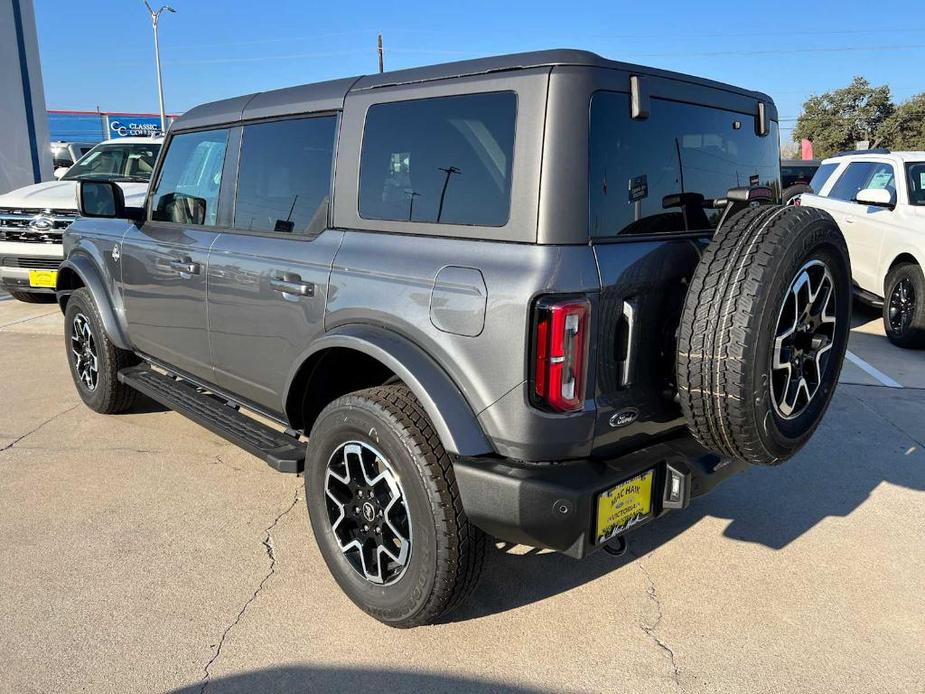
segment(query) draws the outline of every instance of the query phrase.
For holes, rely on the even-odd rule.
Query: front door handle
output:
[[[191,275],[200,273],[200,264],[187,259],[185,260],[172,260],[168,263],[170,268],[178,272]]]
[[[847,224],[854,224],[855,222],[855,220],[851,218],[846,218],[846,220],[845,220]]]
[[[297,276],[290,279],[279,277],[275,277],[270,280],[270,284],[273,290],[281,293],[299,296],[314,296],[314,284],[310,282],[304,282]]]

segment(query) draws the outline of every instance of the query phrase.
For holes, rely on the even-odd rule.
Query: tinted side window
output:
[[[649,234],[707,230],[714,228],[720,212],[712,207],[712,200],[724,196],[731,187],[767,186],[780,193],[780,165],[777,124],[772,122],[769,136],[757,137],[753,116],[696,105],[653,99],[650,118],[634,121],[630,116],[629,94],[601,92],[594,95],[591,103],[589,156],[590,220],[591,236],[598,237],[632,234]]]
[[[785,188],[795,185],[802,184],[808,184],[813,177],[817,168],[816,166],[782,166],[781,170],[782,186]]]
[[[818,195],[839,165],[838,163],[828,163],[820,166],[811,180],[809,184],[814,193]]]
[[[925,205],[925,163],[914,163],[906,165],[908,179],[910,204],[918,206]]]
[[[855,201],[858,192],[866,187],[866,184],[870,179],[876,165],[871,162],[855,162],[848,165],[848,166],[835,183],[828,197],[846,201]]]
[[[516,95],[512,92],[497,92],[373,105],[368,109],[362,148],[359,189],[359,210],[362,217],[369,219],[491,226],[504,226],[509,216],[516,109]]]
[[[336,126],[336,116],[326,116],[255,124],[244,126],[235,209],[235,227],[252,230],[317,234],[326,226],[332,171]]]
[[[173,137],[166,154],[152,199],[151,219],[184,224],[212,226],[216,224],[218,202],[227,138],[227,129],[181,134]]]

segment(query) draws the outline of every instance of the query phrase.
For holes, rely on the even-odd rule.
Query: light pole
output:
[[[167,129],[163,87],[159,52],[158,29],[158,23],[160,14],[166,10],[175,14],[175,9],[168,5],[161,6],[157,11],[153,10],[148,0],[142,0],[150,14],[152,22],[154,37],[155,55],[160,112],[161,126],[161,130],[164,134]]]

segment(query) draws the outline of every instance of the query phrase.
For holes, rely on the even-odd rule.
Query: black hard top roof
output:
[[[194,107],[178,118],[171,126],[172,131],[190,129],[254,119],[317,111],[342,109],[347,93],[396,85],[447,79],[458,77],[539,67],[564,66],[585,66],[625,70],[633,73],[673,79],[738,93],[773,104],[772,100],[766,94],[742,89],[731,85],[673,72],[610,60],[588,51],[569,49],[555,49],[482,58],[334,80],[252,94],[213,102]]]

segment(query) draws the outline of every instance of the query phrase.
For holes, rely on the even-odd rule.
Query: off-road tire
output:
[[[55,295],[52,293],[42,293],[18,291],[14,290],[9,290],[10,295],[15,299],[21,302],[34,304],[41,303],[53,303],[55,300]]]
[[[738,212],[717,232],[692,276],[679,329],[677,373],[680,402],[691,432],[703,446],[723,456],[756,465],[776,465],[794,455],[812,435],[826,411],[838,380],[847,343],[852,293],[849,255],[843,236],[832,218],[825,211],[799,207],[764,206]],[[817,389],[802,413],[789,420],[781,416],[772,401],[771,360],[784,300],[805,264],[819,259],[831,271],[836,322],[828,356]]]
[[[473,590],[480,575],[486,551],[486,535],[470,523],[463,509],[450,455],[444,449],[423,408],[406,386],[399,384],[366,389],[340,397],[325,408],[314,423],[308,443],[305,472],[306,500],[314,534],[322,555],[339,586],[356,605],[378,620],[392,627],[406,628],[433,623],[464,600]],[[411,529],[411,553],[405,570],[395,582],[388,585],[375,585],[357,572],[342,552],[335,536],[325,500],[325,477],[328,461],[341,445],[352,441],[364,443],[382,452],[399,477],[408,503]]]
[[[102,414],[114,414],[123,412],[133,405],[137,396],[137,391],[119,381],[117,375],[119,370],[139,363],[138,357],[131,352],[116,347],[106,334],[98,308],[89,291],[85,288],[79,288],[72,293],[67,303],[65,314],[65,348],[69,366],[75,386],[83,402],[91,409]],[[74,329],[74,320],[79,315],[84,315],[88,321],[94,341],[98,363],[96,388],[90,390],[78,376],[76,360],[72,352],[72,337]]]
[[[884,283],[883,321],[887,338],[895,345],[910,349],[925,348],[925,278],[921,266],[915,263],[903,263],[891,269],[888,273]],[[911,321],[905,329],[901,331],[894,330],[891,325],[890,314],[891,300],[898,284],[907,279],[914,293],[914,301]]]

